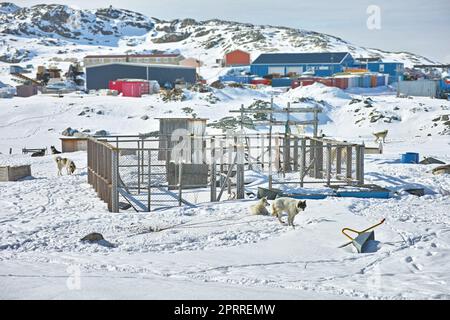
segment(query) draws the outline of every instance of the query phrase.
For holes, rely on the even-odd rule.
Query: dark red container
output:
[[[123,82],[122,85],[122,95],[126,97],[140,97],[142,96],[143,84],[140,82]]]
[[[339,88],[342,89],[347,89],[348,87],[348,78],[334,78],[334,86]]]
[[[122,91],[122,81],[120,80],[116,80],[114,81],[110,80],[109,83],[109,89],[112,90],[117,90],[120,94]]]
[[[306,86],[311,85],[315,83],[315,80],[313,79],[296,79],[298,80],[293,80],[291,84],[291,88],[296,88],[300,86]]]
[[[333,81],[333,79],[331,78],[321,78],[316,81],[319,82],[327,86],[334,86]]]
[[[271,83],[270,79],[254,79],[249,83],[256,85],[260,84],[265,85],[270,85]]]

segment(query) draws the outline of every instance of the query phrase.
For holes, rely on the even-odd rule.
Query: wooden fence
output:
[[[108,210],[112,212],[118,212],[117,176],[117,150],[109,144],[92,138],[87,140],[88,170],[88,183],[92,185],[97,194],[100,199],[107,203]]]

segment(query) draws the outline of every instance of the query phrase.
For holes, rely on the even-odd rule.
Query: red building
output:
[[[224,66],[243,66],[250,65],[251,61],[250,60],[250,54],[244,51],[240,50],[235,50],[225,54],[224,59]]]

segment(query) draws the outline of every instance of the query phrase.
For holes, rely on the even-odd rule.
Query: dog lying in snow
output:
[[[58,176],[61,176],[62,174],[62,169],[65,168],[68,175],[69,175],[73,174],[76,169],[75,163],[71,160],[66,158],[62,158],[58,156],[58,157],[55,158],[55,162],[57,163],[58,172]]]
[[[288,212],[288,226],[295,227],[293,222],[295,217],[300,211],[304,211],[306,207],[306,201],[298,200],[292,198],[286,197],[281,197],[274,200],[272,204],[272,215],[277,217],[279,221],[283,224],[285,223],[281,219],[282,212]]]
[[[60,154],[61,152],[57,150],[54,146],[52,146],[50,147],[52,154]]]
[[[270,206],[269,202],[268,202],[266,197],[263,197],[255,204],[251,206],[250,205],[250,210],[251,214],[256,215],[269,215],[269,213],[266,207]]]
[[[376,137],[375,142],[376,143],[381,139],[383,143],[385,143],[385,139],[388,133],[388,130],[383,130],[385,131],[376,132],[372,134]]]

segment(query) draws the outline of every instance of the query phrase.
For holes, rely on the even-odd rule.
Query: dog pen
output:
[[[171,159],[174,147],[168,144],[170,137],[166,135],[126,135],[88,138],[88,181],[93,187],[101,199],[107,203],[109,211],[118,213],[121,208],[133,207],[137,211],[147,212],[169,207],[219,201],[226,199],[243,199],[250,192],[245,185],[245,171],[256,171],[269,178],[270,188],[274,185],[296,185],[302,187],[309,184],[336,185],[364,185],[364,145],[322,138],[278,133],[253,133],[230,136],[225,134],[205,135],[191,135],[181,138],[185,141],[190,141],[178,160]]]

